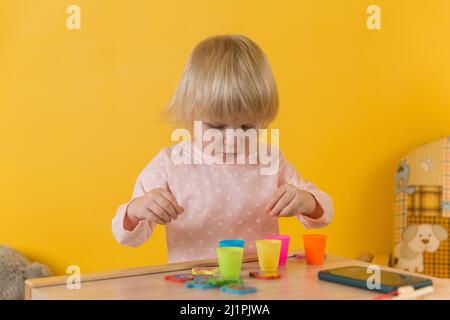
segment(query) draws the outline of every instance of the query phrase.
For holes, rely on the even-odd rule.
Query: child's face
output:
[[[204,133],[207,129],[212,129],[219,130],[221,133],[223,138],[222,142],[223,148],[223,154],[229,156],[235,156],[243,153],[247,155],[250,153],[250,143],[254,144],[256,148],[259,141],[258,129],[262,128],[261,127],[259,121],[245,120],[246,119],[241,120],[225,121],[206,119],[202,119],[202,128]],[[236,129],[241,129],[246,135],[242,137],[235,136],[233,139],[227,140],[226,136],[227,134],[227,129],[232,129],[235,134],[237,133]],[[256,139],[250,140],[248,133],[249,133],[254,130]],[[246,148],[242,150],[238,150],[238,143],[241,143]],[[211,143],[211,141],[203,141],[203,148],[207,145]]]

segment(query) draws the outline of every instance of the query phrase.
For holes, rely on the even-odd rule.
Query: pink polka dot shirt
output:
[[[126,246],[139,246],[150,238],[155,227],[151,221],[143,220],[131,231],[125,230],[123,224],[128,204],[135,198],[141,196],[155,188],[164,188],[172,192],[179,204],[185,209],[183,213],[166,225],[166,233],[169,262],[177,262],[212,258],[216,257],[215,249],[221,239],[243,239],[245,243],[245,254],[252,254],[256,252],[255,240],[264,238],[267,234],[278,234],[278,220],[267,214],[264,210],[270,198],[280,186],[289,183],[312,194],[325,212],[319,219],[313,219],[303,215],[296,215],[297,219],[307,228],[321,228],[330,223],[333,213],[332,201],[330,197],[310,182],[303,180],[292,165],[288,163],[280,153],[279,168],[276,173],[269,175],[261,174],[260,164],[178,164],[173,162],[171,155],[173,146],[161,150],[158,154],[143,170],[138,177],[132,197],[129,202],[120,206],[112,222],[113,235],[118,242]],[[182,146],[183,150],[191,149],[195,158],[208,156],[197,147],[190,148],[190,142],[183,142]]]

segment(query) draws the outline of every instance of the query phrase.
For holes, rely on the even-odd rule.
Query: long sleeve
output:
[[[321,228],[327,225],[331,222],[333,215],[333,207],[331,197],[326,193],[320,190],[312,183],[301,178],[295,168],[285,159],[280,152],[279,186],[286,184],[290,184],[302,190],[309,192],[317,201],[322,208],[324,212],[320,218],[314,219],[301,214],[297,215],[297,217],[302,224],[307,228]]]
[[[141,220],[133,231],[126,230],[123,225],[128,206],[134,199],[142,196],[146,193],[156,188],[167,188],[165,157],[164,151],[161,151],[140,174],[137,179],[131,199],[127,203],[120,206],[119,207],[112,221],[112,232],[116,241],[125,246],[137,247],[147,241],[150,237],[153,231],[155,224],[147,220]]]

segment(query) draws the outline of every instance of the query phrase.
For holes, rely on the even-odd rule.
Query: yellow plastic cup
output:
[[[256,240],[258,260],[261,271],[266,272],[277,272],[279,263],[279,260],[282,242],[281,240],[269,239],[264,239],[262,240]]]
[[[220,276],[224,279],[239,279],[241,276],[241,271],[243,256],[244,249],[241,247],[218,247],[216,251],[218,258]]]

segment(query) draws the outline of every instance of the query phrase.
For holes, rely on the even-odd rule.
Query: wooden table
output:
[[[307,265],[305,260],[291,255],[288,259],[286,266],[281,269],[282,279],[269,281],[252,279],[248,277],[248,271],[259,269],[256,257],[245,257],[242,269],[244,282],[258,288],[258,292],[242,296],[223,293],[218,290],[208,290],[186,289],[181,284],[169,282],[163,279],[164,275],[180,273],[190,273],[192,266],[216,266],[216,260],[206,260],[130,269],[119,270],[110,272],[81,274],[81,289],[68,289],[66,285],[67,276],[61,276],[26,280],[26,299],[168,299],[210,299],[215,300],[238,299],[361,299],[371,299],[379,294],[377,293],[318,280],[317,272],[322,269],[352,265],[358,265],[367,266],[368,264],[360,261],[328,256],[323,266],[313,266]],[[433,280],[435,292],[426,298],[430,299],[450,299],[450,279],[429,278]],[[395,270],[387,267],[381,268],[388,270]]]

